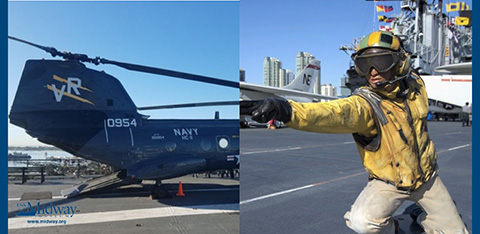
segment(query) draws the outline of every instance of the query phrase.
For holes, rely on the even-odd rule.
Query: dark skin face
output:
[[[376,88],[378,87],[374,84],[378,82],[383,82],[394,79],[394,75],[393,68],[385,72],[378,72],[373,66],[368,74],[366,74],[366,78],[369,84],[372,88]],[[370,49],[365,50],[364,54],[374,53],[385,52],[385,49],[372,48]],[[392,91],[398,84],[396,83],[392,85],[389,84],[385,86],[384,85],[384,90],[388,92]]]
[[[391,69],[385,72],[380,73],[374,68],[372,68],[368,74],[367,73],[366,78],[369,84],[372,88],[377,88],[376,83],[379,82],[384,82],[390,80],[392,80],[394,77],[393,69]],[[384,86],[384,90],[388,92],[392,91],[398,84],[396,83],[392,85],[388,84]]]

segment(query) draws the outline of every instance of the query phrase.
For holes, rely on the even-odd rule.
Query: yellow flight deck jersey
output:
[[[398,97],[400,90],[399,84],[392,92],[376,90],[366,87],[360,88],[356,94],[346,98],[328,102],[314,103],[297,103],[289,100],[292,107],[292,119],[286,124],[291,128],[313,132],[328,133],[352,133],[363,164],[371,179],[378,179],[394,185],[399,189],[414,190],[430,179],[436,167],[437,156],[433,142],[430,140],[427,127],[428,100],[423,79],[413,74],[406,81],[408,88],[405,95]]]

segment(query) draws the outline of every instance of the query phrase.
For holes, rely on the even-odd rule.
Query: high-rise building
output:
[[[307,52],[305,52],[299,51],[301,52],[297,52],[296,59],[296,74],[299,74],[311,61],[312,60],[316,58],[311,54]]]
[[[287,81],[287,76],[286,69],[280,69],[279,76],[279,87],[282,87],[288,84]]]
[[[311,54],[307,52],[305,52],[299,51],[301,52],[297,52],[296,59],[296,74],[298,74],[316,57]],[[320,65],[320,70],[318,71],[316,76],[314,80],[315,80],[314,85],[313,92],[317,94],[320,94],[321,88],[321,67]]]
[[[337,88],[331,84],[322,84],[321,87],[321,93],[319,94],[327,96],[337,97]]]
[[[287,69],[285,69],[286,73],[286,84],[290,84],[295,78],[295,76],[293,70]]]
[[[246,74],[245,70],[241,69],[240,70],[240,81],[245,82],[245,72]]]
[[[293,71],[289,69],[280,69],[279,83],[279,87],[282,87],[287,85],[295,79],[295,77]]]
[[[280,69],[282,68],[282,64],[281,61],[273,57],[265,57],[264,60],[264,66],[263,64],[264,70],[264,85],[276,87],[280,87]]]

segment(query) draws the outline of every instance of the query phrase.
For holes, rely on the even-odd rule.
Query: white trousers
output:
[[[394,186],[379,180],[371,180],[359,195],[349,211],[344,216],[347,226],[358,233],[367,234],[395,234],[395,226],[392,216],[395,212],[405,200],[409,200],[413,201],[425,211],[418,219],[420,224],[428,234],[469,234],[457,211],[456,207],[446,188],[438,175],[434,175],[430,180],[415,191],[405,191],[399,190]]]

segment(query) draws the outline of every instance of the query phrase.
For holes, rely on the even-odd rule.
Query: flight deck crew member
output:
[[[368,86],[359,88],[351,97],[328,102],[314,103],[300,103],[270,98],[255,106],[251,107],[253,120],[264,122],[274,119],[282,121],[292,128],[306,131],[326,133],[352,133],[364,167],[370,176],[368,183],[344,217],[348,227],[359,233],[395,233],[398,223],[391,217],[404,200],[411,200],[418,204],[424,212],[419,215],[417,220],[427,233],[468,233],[447,190],[437,172],[437,154],[433,143],[430,139],[427,126],[428,100],[423,80],[410,69],[410,57],[404,49],[399,38],[389,32],[377,31],[368,35],[361,40],[353,57],[356,71],[367,79]]]
[[[467,102],[466,101],[465,106],[462,107],[462,123],[462,127],[465,126],[469,126],[471,110],[470,105],[469,107],[469,102]]]

